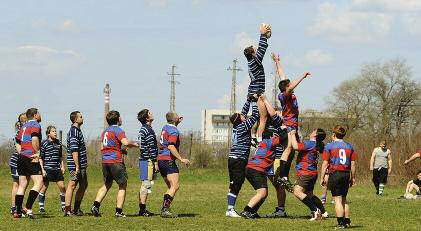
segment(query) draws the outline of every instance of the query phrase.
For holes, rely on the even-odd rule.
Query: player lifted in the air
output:
[[[262,62],[268,46],[267,40],[271,35],[271,29],[270,25],[262,23],[260,26],[260,38],[258,48],[251,46],[244,49],[244,54],[247,59],[248,63],[248,69],[249,75],[251,80],[248,89],[248,94],[251,95],[257,94],[259,96],[265,92],[265,75],[264,68]],[[263,101],[259,100],[257,104],[259,111],[259,124],[254,126],[252,132],[252,139],[256,138],[255,143],[262,141],[262,134],[265,127],[267,116],[267,111]],[[257,134],[255,133],[257,128]]]
[[[306,72],[300,77],[292,82],[286,78],[285,74],[280,64],[280,59],[278,54],[272,54],[272,58],[275,63],[276,67],[276,71],[280,79],[279,86],[280,94],[279,92],[278,98],[281,104],[282,108],[283,123],[287,127],[288,133],[292,130],[296,130],[297,141],[298,139],[298,118],[299,112],[297,99],[294,93],[294,89],[300,84],[300,82],[310,75],[310,73]],[[288,174],[290,167],[290,162],[288,162],[290,152],[285,152],[282,156],[280,161],[279,172],[279,176],[281,185],[285,186],[288,191],[292,192],[293,185],[289,182],[288,178]]]

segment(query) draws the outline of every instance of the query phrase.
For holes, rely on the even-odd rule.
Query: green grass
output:
[[[293,230],[333,230],[336,223],[334,216],[334,209],[331,204],[327,205],[327,209],[332,218],[317,222],[308,222],[309,210],[289,193],[287,200],[287,211],[290,217],[282,219],[265,219],[251,220],[226,218],[225,215],[228,180],[227,172],[222,170],[206,169],[181,169],[181,186],[172,205],[172,211],[183,216],[176,219],[163,219],[157,216],[148,218],[131,216],[118,219],[114,217],[116,185],[110,191],[101,206],[102,218],[97,218],[89,216],[79,217],[63,217],[59,208],[58,193],[57,187],[52,183],[47,194],[46,204],[47,216],[38,216],[33,220],[27,219],[13,220],[9,214],[11,178],[7,167],[1,167],[0,172],[0,230],[85,230],[89,229],[104,230]],[[421,200],[408,201],[395,199],[402,193],[403,188],[391,187],[386,187],[384,198],[376,198],[371,186],[358,186],[351,189],[349,196],[352,223],[356,230],[420,230],[420,211]],[[129,169],[129,184],[124,211],[129,215],[137,214],[138,209],[138,202],[137,195],[140,184],[137,169]],[[89,185],[88,190],[82,205],[82,210],[88,213],[92,204],[97,191],[102,182],[102,174],[99,167],[91,167],[88,171]],[[153,212],[159,212],[166,187],[161,177],[157,178],[148,202],[148,209]],[[240,212],[254,193],[249,183],[246,181],[237,201],[236,209]],[[272,212],[276,203],[273,187],[271,187],[268,198],[258,213],[262,215]],[[316,194],[320,195],[320,187],[316,186]],[[38,201],[34,206],[34,211],[38,210]]]

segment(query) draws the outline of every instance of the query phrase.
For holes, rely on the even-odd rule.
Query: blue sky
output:
[[[226,70],[236,58],[243,71],[238,74],[239,109],[249,80],[245,58],[241,55],[243,48],[252,43],[257,43],[259,23],[266,22],[272,25],[273,35],[269,42],[268,54],[264,61],[267,77],[273,70],[269,52],[279,52],[288,77],[295,78],[307,70],[313,74],[296,89],[301,110],[311,109],[326,110],[325,100],[333,89],[344,80],[354,77],[363,63],[400,57],[413,67],[413,78],[421,80],[421,69],[419,60],[421,32],[421,1],[411,0],[355,0],[323,1],[301,0],[296,1],[280,0],[176,0],[108,1],[91,0],[65,1],[40,1],[10,1],[3,3],[0,18],[0,93],[0,140],[13,136],[13,125],[18,113],[32,106],[39,107],[43,116],[42,125],[54,124],[66,132],[70,124],[68,116],[71,111],[78,110],[85,115],[85,124],[82,129],[87,137],[99,136],[103,121],[103,86],[108,82],[112,87],[111,108],[121,111],[124,121],[123,128],[130,137],[135,137],[140,126],[136,119],[137,112],[144,108],[150,108],[155,114],[156,120],[154,126],[158,133],[164,122],[164,115],[169,109],[169,86],[167,73],[173,63],[178,66],[177,110],[186,120],[180,125],[181,131],[200,130],[200,111],[205,108],[228,108],[231,74]]]

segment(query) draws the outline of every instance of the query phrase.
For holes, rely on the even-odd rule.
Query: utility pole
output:
[[[106,120],[106,116],[110,110],[110,106],[109,105],[110,101],[110,97],[111,89],[108,83],[107,82],[103,91],[104,95],[104,126],[104,130],[108,125],[108,124]]]
[[[170,76],[171,89],[170,100],[170,111],[175,112],[176,108],[176,102],[175,89],[175,85],[179,83],[179,82],[175,80],[175,77],[181,74],[176,74],[175,71],[176,66],[174,65],[172,65],[171,73],[166,72],[168,73],[166,74]]]
[[[232,84],[231,89],[230,108],[230,115],[234,114],[236,111],[236,73],[243,70],[241,68],[237,68],[237,61],[235,58],[233,61],[233,66],[232,68],[230,67],[226,70],[231,71],[232,71]],[[229,123],[228,136],[228,146],[231,146],[231,142],[232,132],[233,128],[231,123],[227,122]]]

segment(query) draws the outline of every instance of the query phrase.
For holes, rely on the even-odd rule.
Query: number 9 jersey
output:
[[[322,158],[324,161],[328,161],[329,165],[329,172],[332,173],[337,171],[350,172],[351,168],[351,161],[357,160],[357,154],[354,150],[351,144],[339,139],[338,139],[326,145],[323,153]]]

